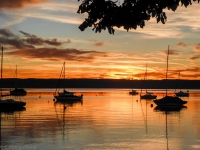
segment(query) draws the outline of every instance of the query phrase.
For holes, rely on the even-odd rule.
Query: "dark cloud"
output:
[[[64,43],[70,43],[72,42],[68,39],[69,40],[65,42],[61,42],[56,39],[57,38],[49,39],[45,39],[41,37],[21,31],[19,32],[21,33],[25,36],[22,38],[18,36],[13,33],[8,29],[0,29],[0,44],[5,45],[9,45],[13,47],[18,49],[29,48],[34,48],[36,46],[41,46],[45,45],[54,46],[60,46]]]
[[[73,48],[69,49],[70,48],[60,48],[60,46],[64,43],[72,43],[69,39],[65,42],[59,42],[56,38],[50,39],[45,39],[29,33],[23,31],[19,31],[25,36],[22,38],[12,33],[10,30],[6,29],[1,29],[0,32],[0,45],[5,45],[10,47],[13,48],[12,51],[8,51],[6,55],[13,55],[18,57],[33,58],[40,58],[40,59],[57,61],[64,60],[78,61],[87,62],[91,62],[98,57],[107,57],[107,53],[94,51],[90,50],[86,51]],[[56,46],[56,48],[53,47]]]
[[[191,72],[195,72],[199,73],[200,71],[200,67],[192,67],[194,68],[189,68],[184,71],[188,71]]]
[[[0,29],[0,35],[7,37],[14,37],[15,35],[8,29]]]
[[[26,44],[19,39],[17,38],[10,38],[0,37],[0,45],[8,45],[18,49],[25,48],[34,48],[34,46]]]
[[[169,51],[169,55],[179,55],[179,51],[178,50],[174,50],[170,49]],[[168,52],[168,50],[167,50],[163,53],[167,54]]]
[[[54,61],[67,60],[76,61],[91,62],[97,57],[106,57],[107,55],[107,54],[103,52],[89,51],[85,51],[74,49],[66,49],[48,48],[36,48],[34,49],[22,49],[6,53],[8,54],[6,55],[13,55],[21,57],[32,58],[37,58]]]
[[[62,42],[57,42],[59,41],[55,38],[53,39],[44,39],[40,37],[38,37],[35,35],[31,34],[21,31],[19,32],[21,33],[27,38],[23,39],[23,40],[29,44],[34,45],[41,45],[46,44],[55,46],[59,46],[62,45]]]
[[[193,60],[196,60],[200,58],[200,55],[196,55],[198,56],[194,56],[189,59]]]
[[[0,0],[0,9],[3,8],[12,9],[17,8],[21,8],[27,5],[33,5],[46,2],[49,0]]]
[[[186,48],[188,46],[183,42],[179,42],[177,43],[176,44],[176,45],[181,47]]]

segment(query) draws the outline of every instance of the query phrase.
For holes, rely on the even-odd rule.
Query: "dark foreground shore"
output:
[[[179,80],[181,81],[175,80],[168,80],[166,83],[166,80],[149,80],[145,81],[139,80],[135,80],[115,79],[67,79],[63,80],[53,79],[3,79],[1,85],[2,83],[2,88],[12,88],[16,87],[21,88],[54,88],[58,87],[75,88],[131,88],[158,89],[165,89],[166,87],[169,89],[200,89],[200,80]]]

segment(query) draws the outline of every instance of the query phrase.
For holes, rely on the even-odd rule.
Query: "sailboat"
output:
[[[141,96],[142,90],[141,88],[140,99],[153,99],[157,98],[157,95],[155,95],[151,92],[148,92],[146,88],[146,92],[143,96],[142,94]],[[144,77],[144,80],[147,80],[147,63],[146,65],[146,69]]]
[[[133,89],[130,91],[129,90],[129,95],[137,95],[138,94],[137,90]],[[132,81],[133,79],[133,74],[132,76]]]
[[[154,100],[154,103],[158,106],[165,106],[163,107],[167,106],[171,106],[169,107],[175,106],[179,106],[183,105],[187,103],[187,101],[184,101],[180,98],[176,96],[168,96],[167,93],[167,82],[168,66],[169,50],[169,45],[168,47],[167,58],[167,62],[166,77],[166,96],[160,99],[158,99]]]
[[[15,87],[15,89],[10,91],[10,95],[17,96],[25,96],[27,93],[27,91],[22,88],[19,88]],[[15,76],[16,80],[15,78],[15,85],[16,87],[17,73],[17,66],[16,64]]]
[[[188,90],[185,92],[180,89],[179,93],[178,91],[177,93],[175,89],[175,95],[181,97],[188,97],[189,95],[189,91]],[[180,80],[180,71],[179,73],[179,82]]]
[[[15,109],[23,107],[26,105],[26,102],[21,101],[17,101],[11,98],[5,99],[2,98],[5,96],[10,96],[8,95],[3,95],[2,92],[2,87],[3,71],[3,47],[2,45],[2,49],[1,62],[1,84],[0,95],[1,93],[0,98],[0,108],[3,109]]]
[[[64,87],[63,92],[59,92],[59,91],[56,87],[56,90],[54,94],[54,98],[58,101],[82,101],[83,97],[83,95],[76,95],[72,92],[70,92],[66,90],[65,89]],[[65,63],[64,61],[63,66],[61,72],[61,73],[60,77],[64,77],[62,78],[65,79]]]
[[[139,93],[135,90],[133,89],[130,91],[129,92],[130,95],[135,95]]]

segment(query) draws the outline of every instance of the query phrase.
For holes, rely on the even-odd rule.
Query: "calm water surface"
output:
[[[53,100],[53,95],[54,89],[27,89],[28,95],[20,98],[27,103],[25,110],[10,112],[1,112],[1,149],[8,149],[17,150],[21,149],[30,150],[40,150],[89,149],[116,149],[155,150],[177,150],[200,149],[200,90],[190,90],[190,97],[182,99],[189,101],[184,108],[168,111],[158,109],[152,100],[140,100],[138,95],[132,96],[128,94],[129,89],[69,89],[79,94],[84,93],[83,103],[77,103],[65,104],[66,110],[63,103],[55,103]],[[160,98],[165,95],[163,90],[154,90],[153,92],[157,94],[159,99]]]

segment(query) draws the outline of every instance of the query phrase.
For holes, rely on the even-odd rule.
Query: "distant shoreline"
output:
[[[54,88],[58,87],[75,88],[131,88],[142,89],[140,88],[147,89],[166,89],[166,80],[146,80],[148,81],[136,80],[116,79],[67,79],[63,80],[55,79],[15,79],[5,78],[7,79],[3,79],[1,84],[3,89],[4,88],[16,88],[14,87],[23,88]],[[168,80],[167,83],[167,88],[170,89],[200,89],[200,80]],[[57,83],[59,82],[60,84]]]

